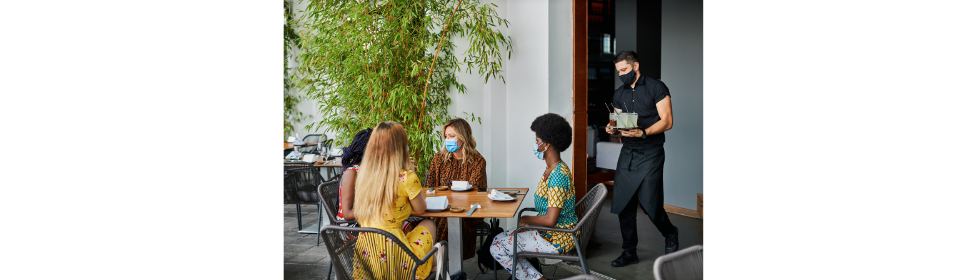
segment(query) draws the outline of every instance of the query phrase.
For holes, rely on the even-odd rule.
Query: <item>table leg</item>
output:
[[[448,217],[448,266],[450,274],[453,275],[461,271],[462,253],[461,218],[455,217]]]

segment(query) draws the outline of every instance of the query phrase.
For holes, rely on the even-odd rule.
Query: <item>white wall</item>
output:
[[[548,82],[549,92],[548,112],[559,114],[571,123],[573,119],[573,97],[572,46],[573,42],[572,17],[572,1],[562,0],[549,0],[548,19],[548,69],[549,77]],[[569,148],[561,154],[561,158],[567,163],[571,163],[573,149]]]
[[[666,133],[665,153],[666,157],[664,185],[665,204],[696,210],[696,193],[703,193],[703,46],[702,1],[663,1],[661,74],[662,80],[670,90],[674,122],[673,128]]]
[[[305,115],[309,115],[310,117],[298,123],[294,124],[294,130],[293,134],[298,134],[300,138],[301,138],[308,134],[325,133],[329,139],[335,139],[335,133],[331,132],[325,132],[326,128],[324,126],[318,130],[314,130],[315,126],[309,130],[304,129],[306,125],[312,124],[320,121],[323,117],[318,108],[319,106],[317,102],[309,100],[303,95],[304,100],[297,105],[297,109]],[[304,10],[308,6],[308,2],[304,1],[294,1],[293,6],[294,18],[298,18],[304,14]],[[297,67],[297,62],[291,61],[288,66],[292,68]],[[293,93],[296,93],[295,88]]]

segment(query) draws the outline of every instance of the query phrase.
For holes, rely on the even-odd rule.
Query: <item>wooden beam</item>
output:
[[[697,211],[679,207],[664,204],[664,209],[666,212],[680,215],[695,218],[701,218]]]
[[[588,13],[589,5],[588,0],[573,0],[572,7],[573,40],[572,61],[573,72],[572,81],[573,108],[572,125],[573,130],[572,153],[572,177],[578,202],[587,192],[587,164],[588,88]]]

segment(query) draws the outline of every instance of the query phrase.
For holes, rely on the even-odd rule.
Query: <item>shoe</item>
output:
[[[637,256],[635,252],[623,251],[623,253],[616,259],[612,261],[611,265],[614,267],[621,267],[632,264],[637,264],[639,261]]]
[[[675,225],[674,230],[674,232],[666,237],[665,244],[665,254],[669,254],[678,250],[679,245],[678,236],[678,230]]]

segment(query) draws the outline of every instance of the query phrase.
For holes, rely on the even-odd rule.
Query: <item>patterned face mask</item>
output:
[[[540,143],[542,144],[535,144],[534,150],[533,150],[537,158],[541,160],[544,160],[544,151],[538,151],[538,147],[541,147],[539,146],[545,143]],[[547,147],[546,146],[545,151],[547,151]]]

